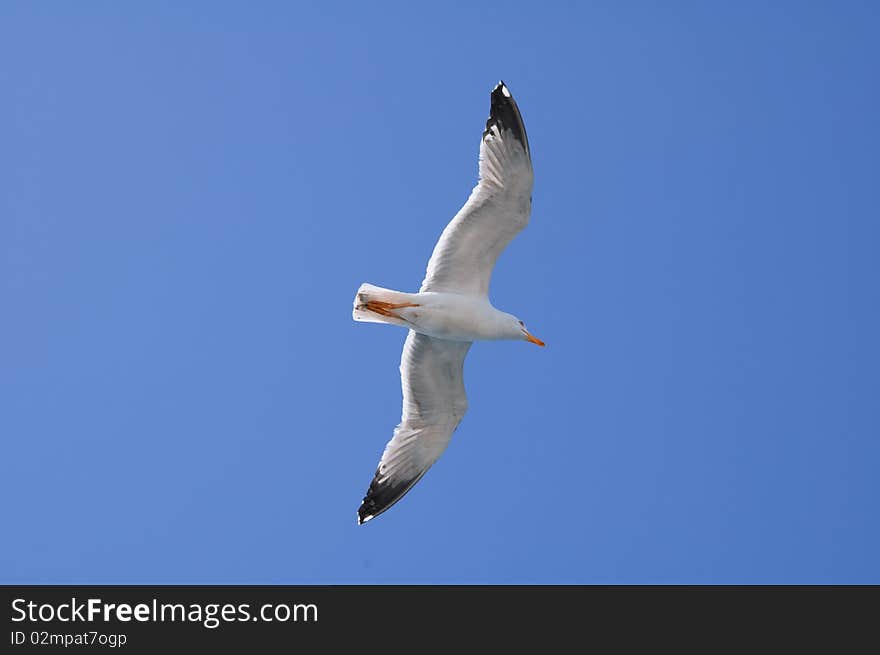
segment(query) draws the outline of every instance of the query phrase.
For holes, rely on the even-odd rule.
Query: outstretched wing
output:
[[[443,340],[410,331],[404,346],[400,366],[403,401],[402,417],[383,453],[374,477],[358,511],[358,522],[363,523],[385,511],[401,498],[425,473],[444,451],[468,407],[463,381],[463,363],[471,343]]]
[[[491,274],[498,256],[507,245],[529,222],[533,176],[527,135],[517,105],[504,83],[500,82],[491,93],[491,108],[480,146],[479,181],[465,204],[444,230],[430,258],[420,291],[445,291],[487,296]]]

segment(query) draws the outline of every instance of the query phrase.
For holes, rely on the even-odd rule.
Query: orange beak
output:
[[[526,333],[525,331],[527,341],[528,341],[539,346],[544,347],[545,343],[542,341],[538,339],[526,331]]]

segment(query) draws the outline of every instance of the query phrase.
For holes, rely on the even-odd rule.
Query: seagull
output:
[[[445,227],[428,262],[426,275],[418,293],[404,293],[364,283],[358,288],[352,313],[355,321],[386,323],[409,329],[402,354],[400,368],[403,403],[401,420],[386,447],[358,512],[358,524],[362,524],[384,512],[401,499],[442,455],[468,407],[463,380],[464,358],[475,340],[524,340],[540,346],[546,345],[527,330],[523,321],[492,306],[488,296],[490,278],[498,256],[511,240],[527,225],[530,216],[533,172],[528,141],[521,114],[507,86],[501,80],[490,93],[490,114],[480,143],[479,180],[462,208]]]

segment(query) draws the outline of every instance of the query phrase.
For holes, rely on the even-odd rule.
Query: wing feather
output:
[[[443,453],[468,407],[463,380],[463,363],[471,343],[443,340],[410,331],[404,346],[400,366],[403,401],[402,417],[385,449],[373,479],[358,511],[358,520],[361,524],[382,513],[403,497]]]
[[[527,135],[516,103],[504,83],[500,82],[491,93],[491,110],[480,145],[479,181],[462,208],[445,228],[433,251],[420,291],[445,291],[487,296],[492,272],[498,257],[505,247],[529,223],[533,174]]]

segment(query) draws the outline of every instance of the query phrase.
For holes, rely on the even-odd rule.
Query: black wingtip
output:
[[[483,133],[484,137],[490,134],[492,127],[497,125],[500,132],[509,131],[515,139],[521,143],[528,155],[529,151],[528,140],[523,121],[517,105],[509,89],[501,79],[490,94],[491,101],[490,114],[486,124],[486,128]]]
[[[361,525],[386,511],[397,502],[419,481],[426,471],[422,471],[419,475],[409,480],[394,482],[389,478],[385,477],[380,479],[380,473],[378,469],[358,510],[358,524]]]

